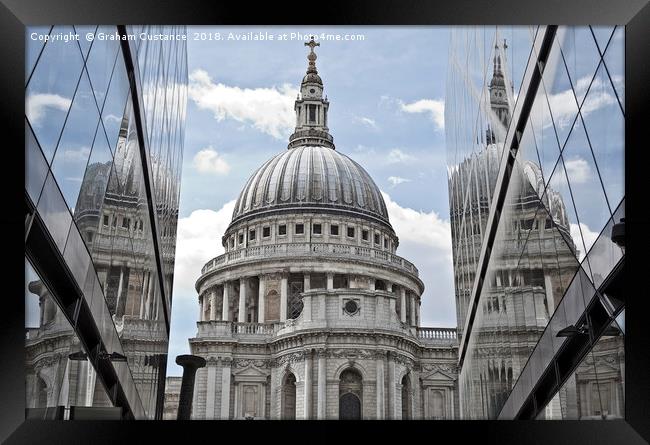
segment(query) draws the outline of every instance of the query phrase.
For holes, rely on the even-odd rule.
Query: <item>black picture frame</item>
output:
[[[373,0],[305,2],[284,6],[276,2],[259,3],[151,0],[116,0],[103,2],[82,0],[1,0],[0,10],[1,86],[0,115],[4,146],[1,178],[5,207],[0,214],[0,223],[3,229],[3,297],[0,339],[2,346],[0,364],[0,439],[12,443],[129,443],[166,441],[178,432],[191,441],[253,440],[254,436],[292,441],[380,439],[393,432],[398,440],[431,441],[451,440],[508,443],[634,444],[650,442],[650,331],[645,324],[649,315],[644,253],[648,252],[648,230],[650,222],[646,193],[650,185],[644,162],[648,145],[648,106],[650,102],[650,7],[647,0],[612,1],[608,0],[493,0],[489,1],[454,0],[443,2]],[[19,234],[24,234],[25,213],[22,187],[24,183],[24,30],[26,25],[73,24],[154,24],[271,25],[303,24],[382,25],[595,24],[626,25],[625,96],[626,112],[625,135],[627,256],[626,266],[627,288],[625,357],[626,363],[625,421],[600,422],[568,421],[445,421],[361,422],[304,421],[288,425],[283,422],[256,422],[254,428],[231,422],[129,422],[97,421],[69,422],[25,420],[24,341],[24,299],[20,297],[20,276],[24,276],[24,248]]]

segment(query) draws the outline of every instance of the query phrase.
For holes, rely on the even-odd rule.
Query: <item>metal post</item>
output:
[[[193,355],[181,355],[176,357],[176,363],[183,367],[183,373],[179,398],[179,403],[177,416],[177,420],[190,420],[191,416],[195,377],[197,369],[200,368],[205,367],[206,363],[205,359],[201,357]]]

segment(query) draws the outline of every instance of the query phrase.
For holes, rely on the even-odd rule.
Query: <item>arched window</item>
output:
[[[295,420],[296,416],[296,376],[292,373],[288,373],[285,377],[284,382],[282,388],[282,418],[286,420]]]
[[[362,392],[363,388],[362,379],[362,375],[356,370],[351,368],[341,372],[339,383],[339,419],[344,420],[357,420],[362,418],[361,411]]]
[[[411,406],[411,386],[409,377],[406,375],[402,378],[401,386],[402,384],[401,391],[402,415],[402,419],[412,419]]]

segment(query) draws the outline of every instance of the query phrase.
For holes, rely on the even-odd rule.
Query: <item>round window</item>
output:
[[[359,307],[356,301],[352,300],[348,300],[345,304],[344,308],[347,313],[352,314],[356,313],[358,311]]]
[[[311,90],[310,88],[310,93],[313,93],[311,94],[315,93],[315,89],[313,87]]]

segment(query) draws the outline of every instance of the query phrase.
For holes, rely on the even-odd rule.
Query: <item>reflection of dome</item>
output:
[[[538,196],[542,197],[542,202],[546,207],[553,219],[561,229],[569,230],[569,222],[562,196],[549,186],[545,188],[544,178],[538,165],[531,161],[525,161],[523,169],[523,172],[531,186],[534,189]]]
[[[388,215],[384,201],[377,186],[367,172],[355,161],[333,149],[322,146],[299,146],[275,156],[262,165],[250,178],[238,198],[233,214],[233,222],[249,215],[278,210],[310,210],[326,211],[330,210],[374,217],[388,224]]]

